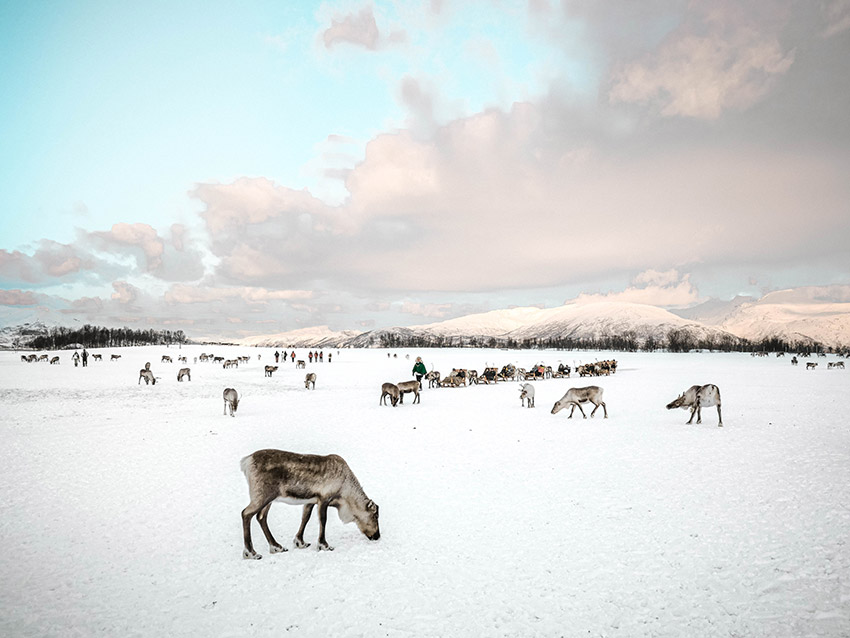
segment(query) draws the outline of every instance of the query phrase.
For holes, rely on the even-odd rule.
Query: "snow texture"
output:
[[[480,350],[376,350],[343,350],[300,371],[289,361],[268,379],[262,365],[275,363],[270,349],[188,346],[104,350],[104,361],[75,368],[64,351],[59,365],[21,363],[19,353],[0,352],[0,393],[5,412],[0,453],[0,541],[0,636],[657,636],[837,637],[850,635],[850,430],[847,424],[850,371],[828,370],[823,357],[815,371],[792,367],[788,358],[756,358],[742,354],[645,354]],[[241,511],[248,503],[247,485],[238,465],[241,458],[262,447],[343,456],[381,512],[381,540],[372,543],[330,511],[327,537],[335,552],[316,552],[316,516],[305,533],[310,549],[293,548],[301,508],[279,503],[270,508],[270,527],[289,552],[271,555],[256,521],[252,533],[262,561],[242,560]],[[521,408],[517,383],[424,390],[420,405],[378,406],[381,382],[408,380],[416,354],[444,374],[454,367],[575,363],[615,357],[621,365],[612,377],[536,381],[536,409]],[[602,385],[610,419],[551,416],[551,405],[571,387]],[[689,413],[663,407],[685,389],[703,383],[716,383],[722,392],[724,427],[718,428],[716,409],[703,409],[702,425],[685,425]],[[225,356],[251,355],[251,362],[232,370],[192,361],[202,350]],[[223,416],[222,389],[235,386],[242,398],[236,417]],[[177,383],[178,353],[189,357],[193,381]],[[138,372],[150,360],[157,385],[138,384]],[[318,377],[315,391],[304,390],[304,373],[314,371]],[[165,353],[176,363],[158,363]]]

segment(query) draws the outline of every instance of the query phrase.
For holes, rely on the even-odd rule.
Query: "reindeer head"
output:
[[[667,405],[666,407],[668,410],[677,408],[682,407],[685,400],[685,395],[683,392],[679,397]]]
[[[379,523],[379,506],[370,499],[366,505],[365,510],[357,512],[355,516],[355,521],[360,531],[370,540],[377,540],[380,538]]]
[[[555,403],[551,411],[551,414],[556,414],[561,410],[568,404],[564,403],[563,404],[560,400],[556,402]]]

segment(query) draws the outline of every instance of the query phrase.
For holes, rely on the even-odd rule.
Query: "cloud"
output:
[[[0,290],[0,305],[11,306],[27,306],[36,305],[38,302],[34,293],[30,291],[14,290]]]
[[[850,28],[850,1],[846,0],[832,0],[831,2],[821,3],[821,9],[827,26],[822,33],[823,37],[828,38],[843,32]]]
[[[271,301],[285,301],[311,299],[313,295],[312,291],[298,290],[269,290],[261,288],[243,287],[204,287],[175,284],[164,294],[164,300],[171,304],[191,304],[230,301],[237,299],[251,303],[265,303]]]
[[[364,7],[358,12],[334,18],[330,27],[323,32],[322,38],[325,46],[329,49],[340,43],[347,43],[374,51],[378,48],[380,35],[374,15],[371,7]]]
[[[794,60],[794,51],[785,50],[779,40],[779,30],[782,25],[774,22],[759,23],[765,14],[746,15],[743,10],[722,4],[707,6],[704,11],[692,13],[690,20],[674,31],[653,51],[640,59],[623,63],[614,72],[608,96],[611,103],[633,103],[653,105],[663,115],[715,120],[728,110],[745,110],[763,98],[772,88],[776,80],[787,72]]]
[[[154,271],[161,266],[164,249],[164,242],[154,228],[147,224],[141,223],[115,223],[109,231],[99,231],[91,233],[88,236],[97,248],[106,252],[116,254],[134,253],[139,249],[144,257],[144,268],[148,271]],[[142,260],[137,259],[141,267]]]
[[[575,300],[582,302],[612,301],[634,303],[663,307],[687,307],[703,301],[698,291],[690,281],[690,274],[680,275],[677,270],[673,269],[663,272],[648,270],[638,274],[632,281],[632,285],[621,291],[604,294],[582,294]]]

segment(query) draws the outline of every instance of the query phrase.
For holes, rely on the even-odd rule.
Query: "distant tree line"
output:
[[[477,348],[584,350],[600,350],[634,352],[648,352],[660,350],[671,352],[686,352],[697,350],[728,352],[752,352],[756,351],[773,352],[822,352],[830,349],[815,341],[803,343],[791,342],[775,337],[758,340],[750,340],[727,335],[698,336],[688,330],[671,329],[664,338],[642,337],[630,331],[619,334],[587,337],[554,336],[522,339],[487,337],[472,337],[400,334],[391,332],[384,332],[378,335],[377,346],[388,348],[412,347],[418,348],[464,347]]]
[[[38,335],[25,342],[25,346],[33,349],[46,350],[56,350],[71,347],[77,344],[87,348],[97,348],[148,345],[158,345],[185,344],[189,341],[183,331],[121,328],[108,328],[86,324],[80,328],[52,327],[46,333]]]

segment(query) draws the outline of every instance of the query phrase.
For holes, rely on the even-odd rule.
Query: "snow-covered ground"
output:
[[[850,370],[827,370],[825,358],[814,372],[792,367],[789,358],[756,358],[741,354],[672,354],[475,350],[408,351],[346,350],[306,369],[319,375],[315,391],[304,389],[303,372],[289,362],[267,379],[261,366],[273,362],[271,349],[192,347],[180,350],[161,347],[105,350],[105,361],[76,369],[65,351],[60,365],[21,363],[20,353],[0,352],[0,392],[3,408],[0,454],[0,636],[770,636],[849,636],[850,626]],[[249,500],[238,460],[262,447],[343,456],[381,512],[381,540],[372,543],[330,511],[328,533],[333,552],[315,552],[316,520],[308,528],[309,549],[294,550],[291,541],[300,520],[300,508],[276,503],[269,514],[271,528],[291,551],[271,556],[256,522],[252,532],[263,561],[243,561],[240,512]],[[378,406],[381,382],[407,380],[416,354],[444,374],[452,367],[589,361],[613,356],[621,365],[612,378],[538,381],[536,409],[522,409],[516,383],[423,391],[421,405]],[[611,418],[582,419],[550,414],[551,405],[571,386],[602,385]],[[718,429],[716,409],[703,410],[703,425],[685,425],[688,413],[663,406],[692,384],[712,382],[722,390],[724,427]],[[201,351],[253,357],[236,371],[191,361]],[[230,385],[243,396],[236,418],[224,417],[221,392]],[[193,381],[177,383],[177,354],[189,355]],[[155,386],[137,385],[138,371],[147,360],[160,380]],[[159,363],[162,354],[173,355],[175,364]]]

